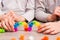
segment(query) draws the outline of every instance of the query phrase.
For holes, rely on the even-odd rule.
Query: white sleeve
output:
[[[28,0],[26,7],[26,11],[24,15],[22,16],[26,18],[27,21],[28,19],[28,22],[32,21],[34,18],[34,7],[35,7],[34,3],[35,5],[34,0]]]
[[[1,4],[2,0],[0,0],[0,15],[3,15],[5,13],[7,13],[1,9],[3,9],[2,6],[2,2]]]
[[[47,22],[47,17],[52,14],[49,13],[46,13],[45,10],[46,10],[45,7],[43,0],[36,0],[36,11],[35,15],[36,19],[43,22]]]

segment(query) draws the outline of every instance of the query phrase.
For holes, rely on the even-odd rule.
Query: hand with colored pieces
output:
[[[3,17],[1,19],[0,24],[0,28],[3,28],[7,31],[14,31],[14,27],[13,29],[14,26],[13,26],[15,22],[13,21],[15,20],[11,19],[13,18],[7,15],[3,15]]]
[[[29,25],[25,22],[16,22],[14,25],[15,32],[18,31],[18,26],[23,26],[25,31],[31,31],[33,26],[34,25],[38,27],[40,27],[40,23],[36,21],[33,21],[29,23]]]
[[[29,23],[29,28],[28,25],[26,22],[16,22],[14,25],[15,32],[16,31],[18,31],[17,27],[20,26],[24,26],[24,30],[27,31],[31,31],[33,26],[33,25],[40,26],[40,23],[36,22],[38,21],[34,21]]]
[[[0,25],[1,23],[0,27],[4,28],[6,31],[14,31],[14,26],[15,22],[11,15],[13,14],[10,12],[7,13],[1,16],[1,18]]]
[[[15,22],[24,21],[25,21],[25,18],[21,16],[16,15],[14,11],[10,11],[6,13],[0,17],[0,22],[1,20],[0,24],[3,24],[1,25],[0,26],[2,27],[3,25],[3,28],[7,31],[15,31],[14,28],[14,26]],[[16,28],[15,28],[16,30],[18,29]]]
[[[25,22],[16,22],[14,25],[15,32],[19,30],[17,29],[19,25],[24,26],[24,28],[27,32],[28,28],[28,24]],[[6,31],[4,29],[0,29],[0,33],[2,33]]]
[[[48,34],[52,34],[52,35],[56,34],[60,32],[60,22],[48,22],[50,23],[41,24],[43,25],[39,28],[41,29],[38,29],[38,32],[41,33]]]

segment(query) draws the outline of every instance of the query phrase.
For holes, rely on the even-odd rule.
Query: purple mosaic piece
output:
[[[16,33],[18,30],[18,28],[14,28],[15,30]]]
[[[33,29],[30,27],[29,26],[28,31],[31,31]]]

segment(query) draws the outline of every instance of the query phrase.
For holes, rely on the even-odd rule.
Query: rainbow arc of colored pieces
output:
[[[23,26],[25,31],[31,31],[34,24],[38,29],[41,25],[40,26],[40,22],[33,20],[35,21],[29,22],[31,23],[21,22],[16,22],[14,25],[15,32],[18,31],[18,27],[21,26]],[[0,33],[6,32],[5,31],[5,30],[0,28]]]
[[[19,30],[16,28],[19,26],[23,26],[25,31],[31,31],[34,24],[38,29],[41,25],[40,26],[40,22],[33,20],[35,21],[33,21],[29,23],[23,22],[19,22],[15,23],[14,27],[15,31]]]
[[[30,22],[29,24],[28,31],[31,31],[34,24],[38,29],[41,25],[40,22],[33,20],[35,21]]]

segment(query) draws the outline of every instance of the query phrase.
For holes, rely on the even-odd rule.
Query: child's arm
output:
[[[53,14],[59,17],[60,17],[60,6],[57,6],[55,9]]]
[[[53,15],[49,13],[44,12],[46,11],[45,7],[45,3],[48,4],[45,2],[44,4],[44,1],[42,0],[36,0],[36,11],[35,15],[36,19],[44,22],[50,21],[54,21],[55,20],[55,16],[54,18]],[[52,17],[53,17],[53,18],[52,19]]]

